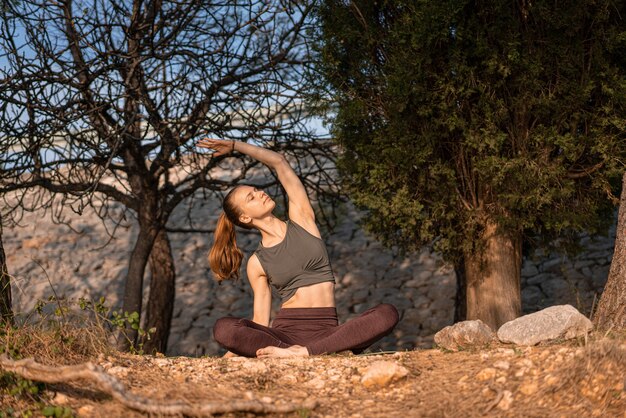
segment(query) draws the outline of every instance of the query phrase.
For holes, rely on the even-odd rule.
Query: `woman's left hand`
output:
[[[204,148],[215,150],[213,154],[215,157],[228,154],[234,151],[235,140],[225,140],[210,138],[205,138],[197,141],[197,146]]]

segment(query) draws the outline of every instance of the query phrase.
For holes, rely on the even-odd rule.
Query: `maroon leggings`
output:
[[[339,326],[335,308],[286,308],[279,311],[270,328],[246,319],[231,317],[220,318],[214,325],[214,337],[217,342],[235,354],[254,358],[258,349],[270,346],[285,348],[294,345],[306,346],[310,355],[325,354],[349,350],[359,353],[381,338],[390,333],[399,320],[399,316],[395,306],[388,304],[380,304]]]

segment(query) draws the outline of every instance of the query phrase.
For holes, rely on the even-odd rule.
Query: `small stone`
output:
[[[80,417],[89,417],[93,416],[94,411],[94,407],[91,405],[85,405],[77,409],[77,415]]]
[[[111,367],[107,372],[117,377],[125,377],[128,373],[129,372],[128,368],[120,366],[114,366],[116,367]]]
[[[296,384],[298,381],[297,377],[293,375],[289,374],[285,374],[280,377],[280,381],[283,383],[290,384]]]
[[[394,362],[386,361],[378,361],[371,364],[365,371],[361,379],[361,383],[366,387],[379,386],[385,386],[392,381],[404,377],[408,374],[408,370],[405,367],[401,366]]]
[[[538,388],[538,384],[534,381],[529,381],[531,382],[526,382],[522,383],[519,387],[519,390],[522,394],[527,395],[531,395],[537,392]]]
[[[308,380],[307,386],[308,386],[315,389],[322,389],[325,385],[326,384],[321,378],[317,377],[313,379],[309,381]]]
[[[266,373],[268,370],[268,368],[264,362],[256,360],[248,360],[243,363],[243,365],[248,372],[260,374]]]
[[[510,409],[511,406],[513,402],[513,399],[512,392],[508,390],[504,390],[502,395],[502,399],[500,401],[497,406],[500,409],[505,411]]]
[[[479,320],[472,320],[470,321],[463,321],[444,328],[435,334],[434,340],[437,345],[449,350],[456,351],[463,348],[475,346],[482,346],[492,341],[496,334],[485,324]]]
[[[534,364],[533,364],[532,360],[528,359],[522,359],[520,362],[521,365],[528,368],[532,368]]]
[[[506,356],[512,356],[516,354],[515,350],[508,348],[497,348],[496,351],[499,354]]]
[[[265,396],[261,398],[260,397],[260,401],[266,403],[272,403],[273,401],[273,399],[271,397]]]
[[[498,360],[500,361],[496,361],[493,366],[496,368],[504,370],[508,370],[510,367],[510,363],[504,360]]]
[[[545,383],[550,386],[555,384],[558,382],[558,378],[555,376],[551,374],[547,374],[544,378]]]
[[[538,274],[538,270],[536,266],[533,264],[528,263],[524,263],[524,265],[522,268],[521,273],[523,277],[530,277],[535,275]]]
[[[483,369],[477,373],[476,378],[476,379],[480,381],[484,381],[492,379],[496,376],[496,369],[488,367],[488,368]]]
[[[404,285],[405,288],[417,288],[423,285],[424,284],[423,280],[412,279],[405,282]]]
[[[52,403],[58,405],[62,405],[66,404],[69,400],[69,398],[65,395],[61,393],[57,393],[54,398],[53,397]]]
[[[155,364],[161,367],[168,366],[171,364],[170,360],[165,358],[156,358],[152,360]]]
[[[502,377],[499,377],[495,380],[497,383],[504,384],[507,380],[505,376],[500,376]]]

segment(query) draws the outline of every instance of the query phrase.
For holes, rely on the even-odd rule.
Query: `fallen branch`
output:
[[[215,402],[210,402],[198,405],[192,405],[183,401],[158,402],[143,396],[130,393],[119,380],[105,372],[101,367],[89,362],[77,365],[67,366],[47,366],[36,362],[31,358],[13,361],[3,353],[0,357],[0,366],[7,371],[15,373],[27,379],[45,383],[62,383],[82,379],[90,381],[96,385],[98,389],[110,395],[115,399],[131,409],[149,413],[174,415],[179,414],[197,416],[207,416],[232,412],[273,413],[287,413],[302,409],[314,409],[318,404],[317,400],[311,399],[300,405],[289,403],[275,405],[257,400],[235,400]]]

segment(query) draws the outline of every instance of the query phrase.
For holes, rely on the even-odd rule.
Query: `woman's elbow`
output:
[[[291,167],[286,158],[283,154],[278,153],[277,152],[272,161],[272,167],[276,170],[278,170],[282,168],[287,168],[291,169]]]

